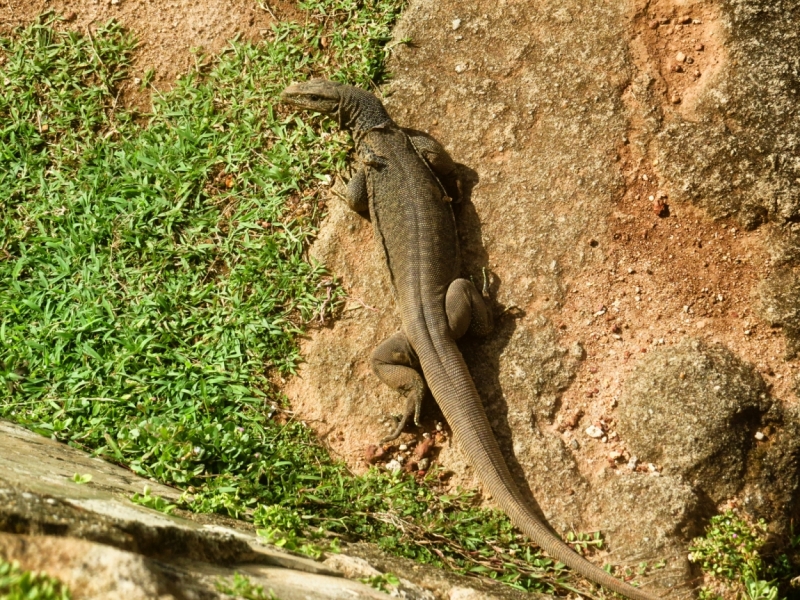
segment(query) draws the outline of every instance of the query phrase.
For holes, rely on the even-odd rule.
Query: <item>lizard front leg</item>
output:
[[[415,424],[419,426],[419,418],[426,385],[419,371],[420,365],[417,356],[404,333],[398,332],[380,344],[373,353],[371,359],[372,370],[382,382],[390,387],[406,394],[407,400],[404,414],[394,431],[388,436],[380,440],[382,444],[396,439],[402,432],[409,418],[413,415]]]
[[[355,169],[346,185],[335,185],[332,191],[346,202],[349,208],[357,212],[366,212],[369,204],[365,169],[362,165]]]

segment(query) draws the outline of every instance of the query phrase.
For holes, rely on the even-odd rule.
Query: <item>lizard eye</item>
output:
[[[316,102],[320,100],[320,98],[318,95],[314,94],[313,94],[309,96],[309,99],[314,102]]]

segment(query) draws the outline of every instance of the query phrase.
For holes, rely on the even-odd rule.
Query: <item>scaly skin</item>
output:
[[[282,94],[282,101],[298,107],[336,116],[341,127],[351,129],[365,177],[348,187],[350,206],[362,211],[368,201],[376,236],[384,251],[402,321],[404,332],[384,343],[385,352],[379,348],[373,358],[373,367],[384,382],[410,393],[415,402],[410,404],[407,413],[420,403],[424,384],[412,368],[419,366],[458,443],[486,489],[518,528],[550,555],[588,579],[633,600],[655,600],[655,596],[623,583],[576,553],[541,522],[528,505],[511,476],[488,421],[480,398],[455,340],[466,328],[471,311],[482,310],[472,293],[471,300],[452,303],[447,291],[459,275],[459,253],[456,227],[450,201],[435,173],[437,156],[425,154],[406,132],[392,122],[378,98],[358,88],[322,80],[290,85]],[[448,158],[442,164],[452,165]]]

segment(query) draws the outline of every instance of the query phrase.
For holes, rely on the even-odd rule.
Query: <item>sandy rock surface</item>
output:
[[[466,340],[461,346],[507,460],[521,487],[558,531],[602,529],[607,534],[608,562],[668,561],[652,584],[687,591],[692,585],[685,545],[723,501],[741,506],[783,528],[798,510],[798,448],[791,438],[796,429],[798,298],[800,165],[797,161],[798,101],[797,5],[749,0],[733,2],[480,2],[468,4],[412,1],[394,35],[411,42],[393,51],[393,82],[384,89],[386,106],[399,124],[427,132],[441,141],[460,165],[468,196],[456,209],[467,275],[480,282],[484,268],[490,271],[497,329],[487,340]],[[400,327],[387,278],[368,221],[333,200],[329,217],[312,252],[341,277],[350,298],[339,320],[314,333],[303,349],[308,361],[286,389],[297,411],[354,469],[365,470],[364,448],[386,434],[405,401],[381,385],[368,369],[371,350]],[[451,485],[478,486],[455,441],[439,433],[437,462],[452,474]],[[424,431],[435,434],[442,417],[430,399],[421,432],[411,427],[398,442],[413,448]],[[773,433],[759,441],[753,436],[766,427]],[[387,461],[399,453],[397,443],[385,453]],[[718,384],[724,392],[716,405],[712,401]]]

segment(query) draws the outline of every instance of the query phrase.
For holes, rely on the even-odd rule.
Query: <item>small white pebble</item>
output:
[[[402,468],[402,464],[396,459],[386,463],[385,467],[387,471],[396,472],[401,470]]]
[[[636,469],[638,462],[638,457],[634,455],[629,460],[626,467],[633,471]]]
[[[760,441],[764,440],[766,436],[765,435],[763,432],[759,431],[758,430],[755,434],[755,438]]]
[[[467,70],[467,66],[464,64],[456,64],[455,69],[456,73],[462,73]]]
[[[400,444],[398,448],[399,448],[400,451],[404,451],[408,450],[408,448],[407,444]]]
[[[442,431],[442,424],[438,422],[437,422],[435,427],[436,429],[436,431]]]
[[[642,174],[642,177],[641,175],[642,180],[647,181],[648,181],[648,177],[647,174]]]
[[[460,28],[462,22],[461,19],[457,18],[452,20],[452,29],[455,30],[459,29],[459,26]]]
[[[686,58],[686,56],[684,53],[680,52],[678,52],[675,57],[675,60],[678,62],[684,62]]]
[[[586,435],[592,438],[597,439],[602,438],[604,434],[603,433],[602,429],[594,425],[590,425],[585,431]]]
[[[418,461],[417,466],[419,470],[426,470],[429,468],[430,464],[430,459],[426,457],[427,458],[423,458]]]

